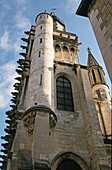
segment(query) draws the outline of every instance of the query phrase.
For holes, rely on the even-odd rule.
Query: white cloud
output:
[[[20,43],[18,39],[18,42],[15,42],[14,45],[14,49],[16,53],[20,53],[18,52],[21,51],[20,47]]]
[[[0,40],[0,47],[6,50],[8,50],[10,48],[9,41],[9,35],[8,31],[5,31],[3,35]]]
[[[16,32],[18,31],[16,31],[13,35],[12,37],[11,32],[9,32],[5,30],[3,35],[0,39],[0,48],[4,50],[5,53],[12,50],[13,51],[14,51],[16,55],[21,49],[20,50],[21,39],[23,32],[23,31]],[[1,57],[3,55],[2,53]]]
[[[24,16],[21,15],[23,14],[19,11],[16,16],[15,18],[16,20],[16,24],[15,25],[17,29],[20,29],[26,31],[24,30],[28,30],[31,26],[30,20]]]
[[[14,7],[15,5],[15,13],[13,16],[11,12],[9,17],[12,18],[10,21],[6,22],[5,26],[4,23],[4,19],[7,13],[8,16],[8,11],[12,8],[11,3],[14,1],[12,0],[11,0],[10,4],[9,1],[5,0],[0,0],[0,5],[2,9],[0,12],[1,16],[0,24],[3,26],[0,35],[0,48],[5,51],[3,52],[6,53],[9,51],[15,52],[16,55],[20,50],[21,38],[22,36],[23,38],[24,31],[26,31],[30,29],[31,25],[30,20],[22,13],[25,13],[26,6],[26,2],[27,4],[29,0],[15,0],[13,4]]]
[[[16,71],[15,73],[16,65],[13,61],[11,61],[5,64],[0,67],[0,108],[4,108],[5,107],[9,104],[9,100],[11,95],[11,91],[14,91],[13,85],[15,81],[15,79],[14,79],[17,75]]]
[[[75,13],[77,9],[79,4],[81,1],[82,0],[67,0],[67,4],[65,6],[66,11],[69,13]]]

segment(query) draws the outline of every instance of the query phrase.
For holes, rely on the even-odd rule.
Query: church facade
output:
[[[110,106],[111,102],[108,86],[105,79],[105,75],[103,70],[94,57],[88,48],[88,62],[87,66],[82,65],[78,62],[76,65],[76,57],[78,58],[78,54],[80,43],[78,41],[78,35],[67,32],[64,23],[53,13],[50,14],[46,13],[40,13],[36,18],[36,26],[31,26],[30,31],[24,33],[28,34],[28,39],[22,37],[22,40],[26,42],[27,46],[20,46],[27,52],[19,54],[25,58],[17,61],[19,65],[16,70],[19,76],[15,78],[18,81],[14,85],[16,92],[12,92],[13,98],[10,100],[15,104],[11,105],[12,110],[5,112],[9,119],[5,122],[9,124],[5,130],[8,134],[8,135],[0,137],[7,142],[1,145],[5,148],[1,151],[6,155],[1,155],[2,159],[3,159],[1,169],[6,170],[64,170],[73,169],[80,170],[109,170],[110,168],[111,149],[110,145],[111,141],[111,110]]]

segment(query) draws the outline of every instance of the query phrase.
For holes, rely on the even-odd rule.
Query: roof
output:
[[[58,21],[59,23],[65,27],[65,26],[64,22],[53,13],[49,14],[51,15],[54,21]]]
[[[79,15],[83,16],[88,17],[88,12],[90,8],[91,4],[92,6],[96,0],[82,0],[76,12],[77,15]]]
[[[100,65],[98,63],[92,54],[89,48],[88,49],[88,66],[90,67],[91,66],[95,66],[93,65],[98,66]]]

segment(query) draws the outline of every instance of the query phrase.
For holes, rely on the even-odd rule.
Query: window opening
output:
[[[104,121],[102,113],[101,107],[99,102],[97,102],[98,108],[99,108],[99,112],[101,120],[102,125],[103,127],[102,126],[104,133],[105,137],[107,134]]]
[[[41,51],[39,51],[39,58],[41,55]]]
[[[100,79],[101,83],[102,81],[102,79],[101,74],[99,69],[97,68]]]
[[[57,43],[55,47],[55,52],[61,52],[61,49],[59,45]]]
[[[42,26],[40,26],[40,29],[42,29]]]
[[[96,83],[96,79],[95,75],[94,70],[92,70],[93,80],[94,78],[94,83]]]
[[[63,57],[68,60],[69,58],[70,60],[69,52],[68,48],[65,46],[63,46]]]
[[[71,55],[74,56],[74,50],[75,52],[74,48],[71,48]]]
[[[40,76],[40,87],[42,84],[42,73]]]
[[[74,48],[71,48],[71,51],[74,52]]]
[[[29,57],[30,58],[32,50],[34,40],[31,40],[31,44],[30,48]]]
[[[65,160],[64,160],[58,165],[57,170],[83,170],[81,168],[77,163],[72,160],[68,159],[67,159]]]
[[[42,43],[42,38],[40,38],[40,43]]]
[[[97,93],[98,98],[101,98],[100,91],[101,90],[96,90],[96,95]]]
[[[62,110],[74,111],[73,101],[72,92],[71,84],[69,80],[67,78],[63,77],[59,77],[58,79],[57,77],[56,84],[57,100],[57,109]]]
[[[63,51],[68,51],[68,48],[65,46],[63,46]]]

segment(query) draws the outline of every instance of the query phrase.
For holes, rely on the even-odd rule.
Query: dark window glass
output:
[[[31,46],[29,54],[29,58],[30,58],[32,50],[34,40],[31,40]]]
[[[100,97],[101,99],[100,90],[96,90],[96,92],[99,99]]]
[[[39,58],[41,55],[41,51],[39,51]]]
[[[94,83],[96,83],[96,79],[95,75],[94,70],[92,70],[93,80],[94,78]]]
[[[40,87],[42,84],[42,73],[40,76]]]
[[[62,161],[57,168],[57,170],[82,170],[78,164],[73,161],[69,159]]]
[[[65,98],[67,99],[71,99],[72,97],[72,95],[70,94],[65,94]]]
[[[97,68],[100,79],[101,83],[102,81],[102,79],[101,74],[99,68],[98,70]]]
[[[40,43],[42,43],[42,38],[40,38]]]
[[[70,84],[66,83],[65,82],[65,87],[70,87]]]
[[[62,110],[74,111],[73,101],[72,92],[71,84],[69,80],[67,78],[63,77],[59,77],[58,79],[57,77],[56,84],[57,100],[57,109]]]

